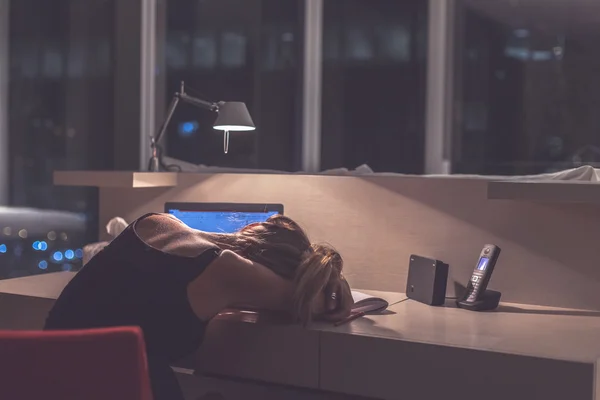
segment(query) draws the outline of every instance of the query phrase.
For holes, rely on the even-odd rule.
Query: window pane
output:
[[[462,0],[459,4],[456,51],[458,64],[456,79],[456,97],[455,110],[458,117],[453,136],[454,173],[523,174],[538,173],[574,167],[583,163],[600,163],[600,115],[597,111],[600,105],[600,55],[597,50],[597,43],[600,38],[600,28],[597,17],[600,13],[600,2],[584,0],[524,0],[520,1],[498,0]]]
[[[351,169],[365,162],[376,171],[390,171],[416,173],[423,173],[424,151],[424,120],[425,106],[427,2],[420,0],[399,1],[395,0],[324,0],[322,144],[322,168],[346,167]]]
[[[8,130],[9,158],[3,168],[8,167],[10,172],[9,200],[11,207],[0,207],[0,278],[12,277],[36,273],[75,269],[81,265],[79,248],[97,236],[97,193],[92,189],[60,187],[53,186],[52,175],[54,170],[110,169],[112,165],[113,97],[113,80],[112,61],[114,0],[11,0],[8,37],[9,51],[9,60],[1,60],[9,65],[8,111]]]
[[[166,143],[168,156],[194,163],[219,166],[292,170],[298,167],[300,146],[296,143],[300,134],[302,53],[302,0],[168,0],[159,5],[158,18],[166,18],[166,32],[159,32],[158,42],[164,41],[164,60],[159,59],[159,65],[164,64],[163,70],[159,69],[159,79],[166,82],[157,86],[167,88],[158,92],[157,107],[166,107],[173,93],[179,90],[180,81],[185,81],[187,94],[211,101],[242,101],[246,103],[257,128],[255,132],[230,132],[231,141],[228,155],[223,152],[223,134],[211,128],[217,115],[180,102],[168,129]],[[164,109],[158,109],[157,114],[164,116]]]

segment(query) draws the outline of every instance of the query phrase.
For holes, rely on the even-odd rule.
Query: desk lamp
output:
[[[162,164],[161,160],[160,147],[158,143],[161,138],[166,131],[169,123],[180,100],[204,109],[218,113],[217,118],[213,125],[213,129],[224,131],[224,154],[228,153],[230,131],[250,131],[256,128],[244,102],[212,102],[193,97],[185,93],[184,82],[181,81],[180,91],[175,93],[167,111],[166,118],[155,137],[151,137],[151,146],[152,156],[149,162],[148,170],[154,172],[160,171]]]

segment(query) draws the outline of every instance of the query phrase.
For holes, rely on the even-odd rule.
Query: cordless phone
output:
[[[487,287],[497,261],[501,250],[498,246],[491,244],[486,244],[483,248],[481,252],[477,263],[467,286],[465,295],[456,303],[459,307],[477,311],[493,309],[497,307],[500,299],[501,294],[495,291],[487,290]]]

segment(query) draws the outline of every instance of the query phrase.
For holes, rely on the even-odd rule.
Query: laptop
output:
[[[172,214],[191,228],[213,233],[235,233],[250,223],[263,222],[272,216],[278,214],[283,215],[284,209],[283,204],[245,203],[196,203],[192,202],[184,203],[180,203],[169,202],[165,204],[165,213]]]

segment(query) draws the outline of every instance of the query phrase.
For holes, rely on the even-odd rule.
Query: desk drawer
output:
[[[278,386],[252,382],[231,380],[224,378],[218,378],[198,376],[187,374],[178,373],[178,378],[186,400],[373,400],[362,397],[358,397],[332,393],[320,392],[315,390]]]
[[[290,386],[317,389],[319,381],[319,333],[293,325],[272,325],[248,323],[233,321],[213,320],[209,325],[202,345],[196,356],[196,371],[200,374],[214,376],[224,376]]]
[[[323,333],[321,351],[321,389],[330,391],[395,400],[400,398],[411,399],[438,399],[459,398],[463,400],[504,400],[508,399],[593,400],[594,364],[581,363],[531,357],[397,340],[369,337]]]

